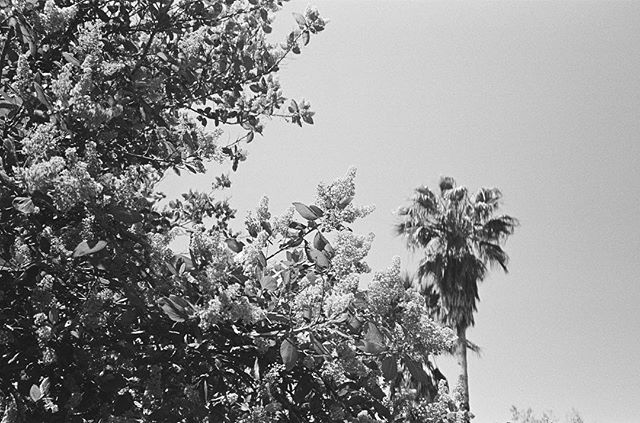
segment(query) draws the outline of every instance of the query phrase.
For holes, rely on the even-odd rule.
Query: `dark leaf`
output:
[[[313,242],[313,244],[314,248],[320,251],[324,250],[325,247],[328,243],[327,239],[318,231],[315,236]]]
[[[430,378],[424,370],[421,364],[410,358],[406,357],[404,361],[409,371],[416,381],[424,384],[428,384],[430,382]]]
[[[125,207],[118,205],[113,205],[108,207],[108,213],[112,215],[115,219],[120,221],[126,224],[132,224],[143,221],[144,216],[139,212],[134,210],[130,210]]]
[[[308,206],[313,212],[313,213],[319,217],[322,217],[324,214],[323,210],[318,207],[314,205],[310,205]]]
[[[382,372],[384,377],[387,381],[391,381],[395,379],[398,373],[397,362],[395,356],[388,356],[383,359],[382,364]]]
[[[33,84],[38,100],[49,109],[51,109],[52,105],[49,100],[45,94],[43,89],[41,85],[34,81]]]
[[[292,113],[297,113],[299,112],[299,108],[297,103],[296,101],[292,99],[290,102],[290,107],[289,105],[288,110]]]
[[[303,218],[309,220],[313,220],[311,221],[318,219],[320,216],[315,213],[311,208],[302,203],[298,202],[293,202],[295,203],[292,203],[296,209],[296,210]]]
[[[233,252],[238,253],[242,251],[244,244],[241,242],[233,238],[230,238],[225,241],[229,249],[231,249]]]
[[[353,196],[348,196],[343,199],[338,203],[338,207],[341,209],[343,209],[348,205],[350,204],[353,199]]]
[[[308,374],[304,374],[304,375],[298,383],[294,392],[294,400],[298,403],[303,402],[307,395],[311,392],[312,388],[312,384],[310,376]]]

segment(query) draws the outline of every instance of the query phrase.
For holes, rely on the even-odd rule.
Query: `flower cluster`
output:
[[[462,399],[459,385],[457,386],[452,394],[449,393],[445,381],[441,381],[438,387],[438,394],[436,400],[432,402],[423,399],[409,406],[405,412],[410,417],[410,421],[430,423],[468,423],[474,416],[468,411],[461,409]]]
[[[390,267],[384,271],[376,272],[368,289],[368,298],[370,306],[377,314],[384,315],[388,314],[392,308],[394,308],[403,297],[405,292],[404,286],[400,278],[400,258],[395,256]]]
[[[399,339],[409,339],[410,341],[403,344],[405,351],[415,359],[419,359],[424,353],[424,351],[429,351],[433,354],[438,354],[444,351],[450,351],[454,346],[457,338],[454,331],[450,328],[441,326],[428,317],[427,310],[424,297],[413,290],[406,292],[401,304],[402,308],[402,315],[401,322],[405,331]]]
[[[375,236],[372,232],[366,236],[358,235],[348,230],[338,231],[334,244],[335,255],[332,259],[332,263],[333,269],[338,277],[342,277],[354,273],[366,273],[370,271],[369,267],[363,260],[368,254]]]
[[[243,294],[245,290],[238,284],[233,284],[224,289],[221,289],[218,295],[210,300],[205,307],[200,307],[198,312],[201,319],[200,326],[206,330],[222,321],[239,322],[248,325],[254,324],[259,321],[264,319],[265,315],[264,310],[249,301],[249,298]]]
[[[77,5],[74,4],[70,6],[61,8],[57,6],[53,0],[46,0],[44,7],[44,12],[41,17],[45,32],[50,33],[55,33],[64,30],[77,13],[78,9]]]
[[[350,168],[344,178],[339,178],[329,184],[320,183],[317,188],[317,195],[316,204],[325,211],[325,216],[324,224],[330,228],[339,228],[344,223],[353,223],[357,218],[361,218],[366,216],[375,210],[375,206],[355,206],[351,203],[355,195],[355,186],[356,168]]]

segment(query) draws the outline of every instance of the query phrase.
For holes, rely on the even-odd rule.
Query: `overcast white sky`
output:
[[[281,212],[293,201],[313,202],[316,182],[342,176],[350,165],[359,168],[357,203],[376,205],[378,210],[354,229],[377,234],[369,262],[375,270],[386,267],[395,254],[408,261],[402,242],[392,236],[393,210],[405,203],[413,188],[423,183],[436,188],[439,175],[450,175],[473,190],[481,186],[500,186],[505,196],[503,211],[520,218],[522,225],[506,246],[512,258],[509,275],[494,274],[481,287],[481,305],[470,338],[483,347],[482,357],[470,357],[470,395],[476,423],[505,423],[511,405],[553,411],[561,418],[573,408],[580,411],[586,423],[637,423],[640,413],[640,150],[640,2],[540,2],[467,2],[316,0],[312,2],[331,23],[302,53],[285,63],[280,76],[286,95],[308,98],[317,114],[315,126],[302,129],[274,121],[268,124],[264,136],[250,145],[250,157],[232,177],[234,184],[232,203],[244,214],[264,194],[270,196],[273,212]],[[206,190],[219,168],[206,178],[186,178],[166,189],[170,192],[189,186]],[[307,1],[292,0],[278,16],[279,25],[294,27],[291,12],[305,9]],[[455,368],[449,360],[440,360],[453,381]]]

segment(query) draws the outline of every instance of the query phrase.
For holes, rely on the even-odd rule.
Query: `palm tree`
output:
[[[421,292],[433,299],[434,294],[438,295],[438,305],[434,307],[438,320],[456,331],[458,337],[455,354],[460,370],[460,383],[465,396],[467,411],[469,406],[467,355],[468,342],[466,336],[467,329],[474,324],[474,314],[477,310],[478,292],[478,282],[484,280],[490,266],[498,266],[507,273],[508,256],[501,246],[519,223],[511,216],[497,214],[502,194],[497,188],[481,188],[472,199],[465,187],[457,187],[453,178],[445,177],[440,180],[440,196],[435,194],[425,186],[416,189],[410,205],[399,210],[400,222],[396,227],[398,235],[405,237],[409,249],[423,251],[424,255],[419,263],[416,281]]]

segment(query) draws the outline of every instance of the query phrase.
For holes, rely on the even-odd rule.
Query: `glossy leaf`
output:
[[[260,280],[260,284],[262,288],[263,289],[269,291],[274,291],[277,287],[277,280],[275,277],[268,275],[264,275]]]
[[[243,243],[233,238],[230,238],[225,241],[229,249],[236,253],[240,253],[245,245]]]
[[[330,267],[330,261],[325,253],[314,248],[309,248],[307,251],[311,261],[317,265],[322,268],[326,268]]]
[[[386,350],[387,348],[385,344],[384,336],[382,334],[378,329],[375,324],[369,322],[367,328],[364,338],[364,344],[363,351],[367,353],[374,354],[378,354]]]
[[[308,205],[309,209],[311,209],[314,214],[319,217],[322,217],[324,214],[323,210],[318,207],[314,205]]]
[[[48,376],[41,381],[39,388],[43,396],[44,396],[48,395],[50,387],[50,380]]]
[[[36,402],[40,400],[44,396],[42,392],[38,386],[34,384],[30,389],[30,396],[32,400]]]
[[[105,248],[108,242],[102,240],[98,240],[92,247],[87,241],[82,241],[74,250],[73,257],[80,257],[91,254],[95,253]]]
[[[26,214],[30,214],[35,212],[35,206],[31,198],[25,197],[17,197],[13,200],[12,204],[14,208],[22,213]]]
[[[284,365],[287,371],[292,369],[295,365],[297,361],[298,357],[298,351],[292,340],[286,338],[282,343],[280,347],[280,354]]]
[[[319,216],[310,208],[304,204],[299,202],[294,202],[293,204],[297,212],[305,219],[312,221],[317,219],[321,216]]]
[[[325,246],[329,243],[319,230],[314,237],[313,243],[313,247],[318,250],[320,251],[324,250]]]

